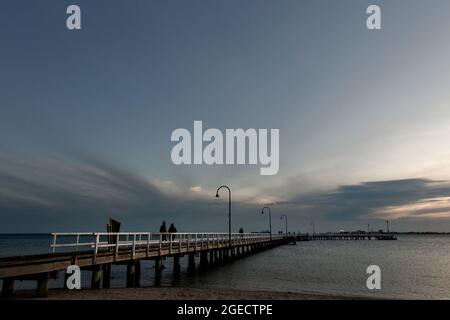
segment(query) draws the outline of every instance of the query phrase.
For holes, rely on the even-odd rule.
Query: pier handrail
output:
[[[120,249],[132,249],[133,256],[137,250],[146,249],[148,253],[151,249],[159,250],[167,248],[171,252],[180,252],[182,247],[201,248],[208,248],[215,245],[223,245],[229,241],[229,233],[217,233],[213,232],[193,233],[187,233],[179,232],[175,233],[145,232],[59,232],[52,233],[53,241],[50,246],[55,254],[58,248],[70,249],[76,253],[81,248],[88,250],[93,250],[96,255],[99,251],[107,249],[114,249],[117,254]],[[232,233],[231,238],[232,244],[241,245],[249,242],[266,241],[270,239],[270,233]],[[109,236],[115,236],[115,243],[108,242]],[[277,237],[282,238],[285,236],[277,235],[271,235]]]

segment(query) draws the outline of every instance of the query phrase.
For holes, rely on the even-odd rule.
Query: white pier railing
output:
[[[138,250],[167,250],[171,253],[193,248],[200,250],[216,247],[226,246],[230,244],[233,246],[266,241],[284,238],[280,235],[271,235],[268,233],[232,233],[231,236],[227,233],[148,233],[144,232],[132,233],[121,232],[117,233],[105,232],[95,232],[91,233],[52,233],[53,239],[51,246],[54,254],[59,248],[65,252],[93,251],[95,255],[100,251],[114,250],[117,255],[120,250],[132,250],[133,254]]]

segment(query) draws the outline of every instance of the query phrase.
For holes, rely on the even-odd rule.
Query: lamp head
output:
[[[216,198],[219,198],[219,193],[217,192],[216,194]]]

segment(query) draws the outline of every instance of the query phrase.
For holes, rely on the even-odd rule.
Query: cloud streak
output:
[[[139,221],[145,221],[147,226],[159,223],[160,219],[169,217],[183,219],[182,213],[203,210],[209,207],[208,203],[194,197],[188,197],[183,198],[178,195],[166,193],[155,184],[140,177],[127,170],[121,169],[101,161],[84,156],[37,159],[0,155],[0,214],[2,218],[2,232],[36,229],[47,231],[51,227],[56,229],[58,225],[66,229],[86,228],[91,229],[95,226],[103,226],[108,216],[112,216],[130,221],[129,228],[139,228]]]
[[[450,217],[450,204],[448,196],[450,192],[450,184],[446,181],[441,181],[419,178],[421,179],[411,179],[365,182],[360,184],[339,186],[336,190],[293,197],[287,204],[291,206],[303,206],[302,211],[314,212],[314,214],[331,220],[378,219],[425,218]]]

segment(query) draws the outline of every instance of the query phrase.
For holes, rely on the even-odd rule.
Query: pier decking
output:
[[[13,293],[15,280],[37,280],[36,295],[41,297],[47,295],[49,279],[56,277],[58,271],[65,270],[71,265],[76,265],[83,269],[92,271],[91,288],[98,288],[102,285],[105,289],[110,286],[111,264],[118,264],[127,265],[127,287],[139,286],[140,280],[141,260],[155,260],[155,282],[161,276],[161,260],[166,257],[173,257],[173,272],[180,272],[180,258],[184,255],[188,255],[188,270],[195,271],[195,256],[200,255],[200,269],[246,255],[287,243],[289,238],[282,235],[271,235],[266,233],[234,234],[222,233],[178,233],[174,234],[152,233],[53,233],[52,253],[47,254],[0,258],[0,279],[3,279],[2,296],[7,297]]]

